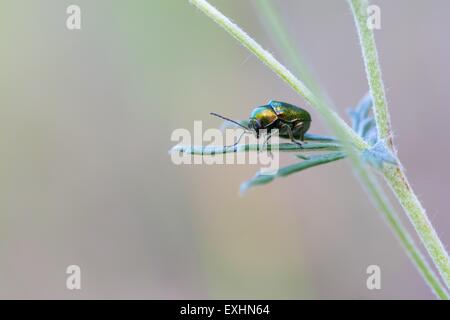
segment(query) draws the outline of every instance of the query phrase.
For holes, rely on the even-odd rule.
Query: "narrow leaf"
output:
[[[306,160],[281,168],[274,174],[264,174],[258,173],[251,179],[243,183],[240,188],[241,194],[246,192],[250,188],[255,186],[260,185],[266,184],[274,180],[275,178],[287,176],[294,173],[316,166],[339,160],[345,158],[345,153],[341,151],[335,152],[313,156]]]
[[[372,147],[363,151],[362,155],[363,159],[372,165],[378,168],[382,168],[383,164],[387,163],[395,165],[399,165],[397,159],[392,153],[383,140],[378,140],[378,142]]]
[[[178,152],[196,155],[210,155],[230,153],[240,152],[257,151],[261,150],[261,145],[255,144],[246,144],[248,145],[225,146],[199,146],[177,145],[173,147],[169,153]],[[328,143],[325,142],[321,143],[304,143],[302,147],[292,143],[282,143],[277,146],[278,150],[284,152],[298,152],[321,151],[334,151],[339,150],[342,148],[340,144],[336,143]],[[267,149],[270,150],[270,144]]]

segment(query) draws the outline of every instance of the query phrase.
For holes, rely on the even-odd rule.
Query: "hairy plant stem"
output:
[[[376,206],[384,215],[394,231],[419,269],[422,275],[439,298],[448,299],[448,294],[425,261],[397,217],[381,188],[376,181],[374,176],[365,164],[363,164],[358,153],[370,147],[366,141],[365,141],[354,131],[332,110],[322,98],[315,94],[302,82],[298,79],[287,69],[240,28],[205,0],[190,0],[190,2],[227,31],[285,81],[324,117],[330,127],[336,134],[339,140],[343,142],[343,146],[348,155],[359,178],[366,190],[370,195]]]
[[[367,143],[347,125],[347,123],[343,120],[321,100],[313,94],[305,84],[294,76],[289,70],[274,58],[272,54],[265,50],[254,40],[238,26],[214,7],[204,0],[190,0],[190,2],[228,32],[234,37],[245,47],[249,50],[285,81],[313,107],[317,110],[332,127],[337,127],[339,131],[345,135],[345,140],[350,142],[359,149],[364,149],[368,147]]]
[[[424,279],[437,296],[442,299],[448,299],[449,297],[445,289],[417,247],[408,231],[404,226],[387,197],[384,191],[378,184],[378,180],[372,173],[365,170],[362,166],[358,166],[358,170],[354,170],[361,184],[378,209],[383,215],[385,220],[396,235],[411,259]],[[256,0],[255,7],[260,14],[266,30],[274,39],[278,40],[278,44],[289,61],[311,90],[318,96],[327,97],[325,93],[321,91],[321,86],[316,82],[302,56],[297,51],[289,40],[289,36],[277,9],[271,0]],[[384,94],[384,89],[379,96],[378,102],[386,106]],[[374,78],[373,82],[375,87],[383,87],[381,80]],[[378,65],[372,68],[371,74],[381,74]],[[376,50],[372,48],[367,56],[377,57]],[[328,98],[329,103],[333,102]]]
[[[349,0],[350,5],[354,16],[356,27],[358,32],[364,60],[367,77],[374,104],[374,108],[373,109],[377,125],[378,137],[388,142],[388,145],[393,149],[393,145],[389,113],[386,97],[381,75],[381,69],[378,60],[378,55],[372,30],[367,26],[368,22],[368,0]]]
[[[283,56],[287,59],[288,63],[292,66],[294,72],[306,85],[314,94],[319,95],[324,99],[328,99],[324,92],[315,79],[313,73],[308,66],[303,57],[299,56],[300,52],[294,45],[285,29],[283,20],[279,18],[278,10],[276,10],[273,0],[253,0],[254,7],[257,9],[262,26],[271,37],[278,42],[278,46],[282,51]]]
[[[385,178],[407,214],[417,233],[432,259],[448,288],[450,288],[450,258],[427,216],[426,212],[412,189],[400,164],[398,167],[384,166],[383,173]],[[348,0],[353,13],[359,36],[368,80],[371,93],[374,100],[374,111],[379,137],[387,142],[391,149],[395,150],[392,137],[389,113],[386,101],[385,92],[380,69],[373,31],[367,26],[368,16],[368,0]]]
[[[426,282],[438,298],[448,300],[450,297],[446,289],[442,284],[419,250],[406,228],[405,228],[383,190],[379,184],[374,174],[367,169],[367,167],[363,167],[356,164],[353,168],[361,184],[378,210],[383,216],[397,237],[410,258],[413,262]]]
[[[418,199],[410,185],[403,170],[399,167],[386,166],[383,171],[386,180],[406,212],[418,235],[427,250],[448,288],[450,288],[450,260],[447,252],[436,232],[427,215],[425,210]]]

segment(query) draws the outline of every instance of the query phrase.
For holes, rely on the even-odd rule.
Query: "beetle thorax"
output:
[[[269,106],[260,106],[262,107],[258,107],[253,110],[250,116],[250,122],[252,122],[257,126],[253,128],[255,129],[257,128],[262,129],[267,129],[270,125],[276,121],[278,117],[277,116],[274,110]]]

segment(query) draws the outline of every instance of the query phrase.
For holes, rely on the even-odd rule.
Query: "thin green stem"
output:
[[[368,25],[369,18],[368,15],[368,0],[349,0],[354,17],[360,41],[368,81],[374,104],[373,109],[377,127],[378,137],[388,142],[388,144],[392,149],[393,147],[391,128],[387,102],[383,83],[381,75],[381,70],[379,62],[377,50],[373,33],[371,29]]]
[[[275,179],[281,177],[285,177],[298,172],[317,166],[335,161],[342,159],[346,157],[345,153],[341,151],[338,151],[325,154],[321,154],[313,156],[303,161],[295,163],[285,167],[279,169],[273,174],[267,174],[257,173],[256,176],[241,185],[241,193],[256,185],[263,185],[271,182]]]
[[[383,172],[386,180],[401,204],[442,277],[448,288],[450,288],[450,260],[449,256],[431,223],[422,205],[418,199],[409,183],[401,165],[397,167],[385,166]],[[374,106],[375,117],[379,135],[383,139],[387,139],[391,148],[395,149],[393,144],[388,110],[386,100],[384,87],[381,74],[373,32],[367,25],[367,17],[368,0],[349,0],[355,20],[361,44],[364,61],[371,93],[375,101]]]
[[[425,280],[437,296],[443,299],[448,299],[447,292],[424,258],[420,251],[416,246],[407,230],[403,225],[397,214],[388,200],[384,190],[378,184],[376,177],[358,164],[359,170],[355,170],[358,179],[378,209],[383,215],[386,221],[397,237]],[[308,68],[307,64],[303,61],[302,57],[295,49],[289,39],[288,33],[279,15],[278,11],[271,0],[257,0],[255,6],[259,11],[265,24],[267,30],[278,42],[285,55],[314,93],[324,95],[324,93],[320,92],[321,88],[316,82]],[[375,54],[376,59],[376,48],[371,49]]]
[[[427,262],[414,242],[409,233],[403,225],[392,205],[386,196],[373,173],[368,170],[360,166],[354,166],[354,170],[361,184],[369,195],[375,206],[383,215],[385,220],[392,229],[424,279],[438,298],[447,300],[450,298],[448,292]]]
[[[171,152],[178,152],[195,155],[216,155],[221,154],[241,152],[260,151],[262,146],[258,144],[240,144],[232,147],[222,146],[198,146],[178,145],[172,148]],[[324,151],[334,151],[339,150],[343,147],[339,144],[335,143],[310,143],[304,144],[301,148],[299,145],[290,143],[282,143],[277,145],[272,145],[272,149],[275,146],[278,151],[289,152],[301,152]]]
[[[299,55],[300,53],[293,43],[285,29],[283,20],[279,18],[278,11],[272,0],[253,0],[254,6],[259,14],[261,22],[261,24],[270,36],[274,39],[278,46],[282,51],[283,56],[286,57],[288,63],[292,66],[293,70],[297,75],[313,93],[321,95],[323,99],[327,98],[315,79],[313,73],[305,62],[305,59]]]
[[[450,288],[450,261],[449,256],[445,248],[437,234],[427,215],[425,210],[418,199],[408,181],[406,176],[401,167],[386,166],[383,170],[384,175],[386,180],[401,204],[425,247],[432,259],[448,288]]]
[[[321,114],[336,134],[339,140],[343,142],[344,148],[352,162],[355,171],[368,192],[371,196],[377,208],[382,212],[411,257],[421,272],[422,275],[438,297],[446,299],[448,295],[442,287],[433,272],[429,267],[400,223],[393,210],[392,207],[384,195],[374,176],[361,161],[359,156],[354,147],[360,151],[370,146],[340,118],[319,96],[314,94],[304,83],[299,80],[288,70],[249,36],[240,28],[205,0],[190,0],[190,2],[227,31],[285,81],[313,107]]]
[[[274,56],[264,49],[254,40],[238,26],[205,0],[190,0],[190,2],[223,28],[235,38],[286,82],[310,104],[314,108],[320,113],[332,128],[342,132],[346,139],[345,140],[350,142],[359,149],[366,149],[369,145],[358,135],[332,110],[318,97],[313,94],[304,83],[295,77],[289,70],[273,57]]]

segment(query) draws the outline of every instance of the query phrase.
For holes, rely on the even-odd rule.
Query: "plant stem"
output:
[[[413,241],[409,233],[403,225],[397,214],[388,200],[383,189],[379,187],[378,182],[375,176],[360,166],[354,170],[361,184],[378,209],[383,215],[385,220],[396,235],[411,259],[425,280],[437,296],[443,299],[448,299],[449,297],[445,289],[440,282]],[[257,0],[255,6],[260,12],[262,16],[261,20],[266,21],[265,25],[267,30],[278,42],[285,55],[308,86],[315,94],[325,96],[324,92],[320,92],[321,88],[316,82],[302,57],[295,49],[289,40],[288,33],[282,22],[283,21],[271,0]],[[370,51],[375,52],[376,59],[376,48]],[[380,80],[375,82],[379,84]]]
[[[396,235],[400,242],[426,282],[438,298],[447,300],[450,298],[446,289],[441,283],[439,279],[433,271],[423,256],[399,218],[378,182],[375,176],[366,168],[359,166],[354,166],[353,168],[361,184],[372,200],[378,211],[382,213],[385,220]]]
[[[378,138],[387,141],[388,145],[393,149],[393,145],[390,120],[385,92],[381,74],[381,69],[378,59],[378,55],[374,37],[372,30],[367,26],[368,20],[368,0],[349,0],[354,17],[360,41],[368,81],[374,104],[373,110],[377,126]]]
[[[401,204],[442,277],[448,288],[450,288],[450,258],[427,216],[426,212],[412,189],[400,164],[398,167],[384,166],[383,173],[386,180]],[[374,110],[379,136],[380,137],[387,140],[390,147],[394,150],[389,116],[384,89],[373,32],[367,25],[367,16],[368,0],[349,0],[355,19],[361,46],[369,84],[372,96],[374,99]]]
[[[296,91],[313,107],[325,118],[330,125],[345,133],[346,139],[359,149],[364,149],[368,147],[368,144],[347,125],[334,111],[330,109],[317,97],[308,89],[305,84],[294,76],[290,71],[274,58],[272,54],[265,50],[254,40],[238,26],[211,5],[206,0],[190,0],[190,2],[223,28],[241,43],[245,47],[249,50],[292,87]]]
[[[293,70],[312,92],[317,95],[320,94],[322,98],[326,99],[328,98],[321,89],[314,77],[313,73],[305,62],[305,59],[299,55],[299,50],[294,45],[284,27],[283,20],[279,18],[278,11],[272,0],[253,0],[254,6],[260,14],[261,25],[263,26],[267,33],[271,35],[274,40],[278,43],[278,47],[283,50],[283,56],[287,58],[287,62],[292,66]]]
[[[415,194],[408,181],[406,176],[401,167],[386,166],[383,170],[384,175],[386,180],[406,212],[417,233],[432,259],[448,288],[450,288],[450,259],[443,245],[431,223],[423,207]]]
[[[426,262],[421,255],[419,251],[402,226],[390,204],[384,195],[374,176],[361,161],[354,148],[349,147],[347,143],[351,143],[357,150],[362,151],[370,146],[355,132],[321,99],[310,90],[288,70],[249,36],[240,28],[205,0],[190,0],[190,2],[227,31],[285,81],[325,118],[330,126],[336,133],[340,141],[342,141],[355,170],[368,193],[370,194],[377,208],[382,212],[409,254],[416,264],[422,275],[438,297],[447,299],[448,295]]]
[[[285,177],[297,172],[305,170],[313,167],[332,162],[342,159],[346,157],[345,153],[341,151],[337,151],[326,154],[322,154],[313,156],[303,161],[295,163],[285,167],[279,169],[273,174],[265,174],[257,173],[255,177],[245,182],[241,186],[241,193],[243,193],[251,187],[258,185],[263,185],[268,183],[279,177]]]

